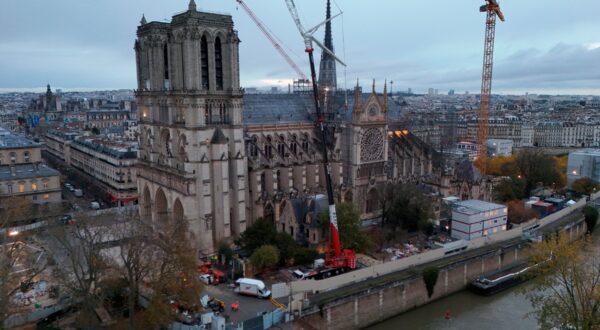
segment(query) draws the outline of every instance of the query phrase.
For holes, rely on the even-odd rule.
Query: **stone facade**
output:
[[[191,0],[188,11],[174,16],[170,23],[141,21],[135,44],[138,79],[137,99],[139,124],[139,150],[138,187],[142,217],[158,226],[168,221],[187,221],[200,255],[212,254],[220,241],[230,241],[260,217],[274,221],[278,230],[305,234],[301,222],[293,225],[290,219],[306,222],[306,216],[282,217],[284,211],[290,215],[301,206],[297,201],[307,201],[326,191],[322,161],[321,138],[315,129],[314,100],[310,94],[297,93],[281,94],[244,94],[239,84],[238,40],[231,16],[199,12]],[[324,71],[321,78],[329,83],[323,103],[327,118],[326,143],[330,161],[335,201],[351,201],[360,212],[363,219],[378,218],[377,188],[389,180],[401,182],[418,180],[403,177],[432,174],[431,150],[418,143],[413,136],[396,141],[394,146],[404,148],[402,153],[389,148],[388,113],[399,111],[399,106],[388,95],[374,92],[363,93],[359,86],[349,98],[345,91],[335,91],[335,75]],[[306,239],[297,239],[312,245],[318,244],[322,237],[314,227]],[[327,57],[328,64],[324,70],[335,70],[334,59]],[[398,168],[394,171],[388,171],[391,159]],[[326,36],[331,38],[330,26]]]
[[[242,123],[242,91],[239,84],[238,39],[231,16],[196,11],[195,5],[192,0],[188,11],[173,17],[171,23],[154,22],[146,23],[144,18],[138,28],[135,46],[138,77],[138,89],[136,93],[140,123],[138,190],[141,195],[141,211],[144,218],[159,227],[169,221],[186,221],[200,254],[211,254],[219,241],[228,240],[244,231],[246,226],[246,177],[247,159],[245,153]]]

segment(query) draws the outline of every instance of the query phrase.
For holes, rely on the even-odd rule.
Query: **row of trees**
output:
[[[96,319],[95,308],[106,303],[111,303],[111,298],[125,295],[128,314],[128,329],[166,326],[175,318],[174,310],[168,301],[175,300],[178,305],[196,309],[202,287],[196,273],[196,255],[188,251],[193,251],[190,234],[184,222],[170,223],[162,228],[161,234],[157,235],[152,228],[139,219],[137,213],[121,214],[119,221],[108,225],[100,223],[99,219],[88,219],[79,216],[77,226],[59,226],[50,230],[50,237],[55,243],[54,253],[60,264],[55,270],[55,278],[77,299],[81,300],[82,320],[85,324],[92,324]],[[143,295],[149,299],[148,309],[138,309],[138,297],[141,289],[145,290]]]
[[[277,231],[274,223],[260,217],[254,224],[246,229],[235,242],[239,246],[248,254],[253,265],[259,272],[276,266],[297,265],[307,264],[313,261],[318,254],[316,250],[299,246],[289,234]]]
[[[532,190],[539,185],[561,188],[565,185],[565,180],[566,166],[564,157],[554,157],[547,155],[536,149],[528,149],[509,157],[497,157],[489,159],[486,166],[486,173],[492,175],[509,177],[509,179],[501,182],[496,188],[496,199],[504,202],[508,201],[521,199],[529,196]]]
[[[434,228],[430,220],[431,216],[431,202],[416,185],[410,184],[388,183],[379,190],[379,198],[381,213],[381,223],[382,227],[388,227],[394,235],[398,230],[405,230],[409,232],[414,232],[420,230],[429,235]]]
[[[257,270],[261,271],[279,266],[302,265],[312,263],[319,253],[313,248],[299,246],[291,236],[284,232],[277,232],[274,223],[264,219],[258,219],[252,226],[248,227],[236,242],[250,257],[250,261]],[[336,208],[337,218],[341,244],[344,248],[349,248],[359,252],[365,252],[371,245],[370,239],[360,230],[360,216],[352,203],[337,203]],[[317,217],[318,225],[323,232],[323,237],[329,237],[329,216],[326,212],[321,214]]]
[[[19,242],[0,245],[0,326],[9,316],[10,299],[23,285],[32,281],[43,271],[53,269],[53,276],[49,281],[68,293],[78,304],[80,310],[79,323],[88,327],[98,323],[95,308],[121,303],[129,317],[125,327],[131,329],[165,327],[174,319],[174,311],[168,301],[175,300],[179,305],[195,307],[202,288],[196,274],[196,255],[192,253],[191,239],[185,223],[170,223],[159,236],[133,212],[110,219],[88,218],[82,214],[75,216],[77,225],[52,225],[42,236],[47,243],[52,256],[45,255],[47,262],[40,262],[39,255],[31,252],[27,245]],[[25,200],[5,200],[0,219],[0,230],[14,226],[14,221],[30,211],[31,207]],[[149,301],[148,309],[139,309],[138,298],[141,289]],[[29,271],[15,273],[14,268],[17,263]]]

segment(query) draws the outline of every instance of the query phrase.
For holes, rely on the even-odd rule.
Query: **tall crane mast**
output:
[[[306,76],[299,67],[290,57],[276,40],[274,36],[270,33],[268,28],[265,25],[254,13],[246,4],[243,0],[235,0],[244,10],[250,17],[260,30],[264,34],[274,47],[284,59],[297,74],[301,79],[306,80]]]
[[[285,0],[289,11],[305,43],[305,52],[308,54],[310,67],[315,107],[317,117],[316,124],[319,130],[321,141],[321,149],[323,157],[323,164],[325,172],[326,185],[329,209],[330,231],[331,235],[330,244],[325,263],[327,267],[338,268],[345,268],[354,269],[356,266],[356,259],[355,252],[349,249],[341,250],[340,238],[332,186],[331,171],[326,143],[325,120],[321,108],[319,93],[316,76],[313,52],[314,53],[313,42],[319,46],[323,51],[328,53],[337,61],[344,66],[347,66],[331,50],[317,40],[313,35],[319,27],[341,14],[336,15],[308,30],[305,30],[300,20],[297,9],[293,0]],[[333,255],[331,255],[331,249],[333,249]]]
[[[478,162],[485,173],[485,167],[487,155],[487,146],[489,109],[490,103],[492,83],[493,57],[495,36],[496,16],[502,21],[506,20],[496,0],[486,0],[487,4],[480,6],[480,12],[485,12],[487,16],[486,21],[486,25],[484,49],[484,55],[481,92],[480,97],[480,109],[478,119],[478,132],[477,136],[478,152]]]

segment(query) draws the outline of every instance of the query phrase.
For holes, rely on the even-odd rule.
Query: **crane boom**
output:
[[[300,78],[306,80],[306,76],[294,61],[290,57],[281,46],[275,39],[271,34],[264,24],[254,13],[246,4],[243,0],[236,0],[253,21],[274,47],[284,59],[292,68],[297,73]]]
[[[356,266],[356,257],[354,251],[347,249],[342,251],[339,234],[331,174],[331,168],[328,155],[326,140],[325,123],[325,119],[321,110],[320,99],[315,70],[313,41],[325,52],[329,53],[339,62],[345,66],[343,62],[333,54],[333,52],[316,40],[312,34],[324,23],[321,23],[310,30],[305,30],[300,20],[295,4],[293,0],[285,0],[289,11],[302,37],[305,44],[305,52],[309,55],[309,60],[313,91],[313,95],[317,117],[316,124],[320,135],[327,194],[328,199],[330,224],[329,225],[331,237],[330,243],[331,243],[330,249],[333,248],[334,255],[331,256],[328,250],[326,261],[326,266],[336,268],[343,268],[354,269]]]
[[[477,134],[478,154],[478,163],[485,174],[486,165],[487,149],[486,143],[488,136],[488,124],[489,112],[492,84],[493,58],[495,36],[496,16],[504,22],[504,17],[496,0],[485,0],[489,3],[480,7],[480,12],[486,12],[486,26],[484,48],[484,55],[482,75],[482,82],[480,98],[480,109],[478,119],[478,130]]]

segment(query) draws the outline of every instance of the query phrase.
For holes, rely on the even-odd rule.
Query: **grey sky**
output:
[[[170,19],[173,14],[187,9],[187,0],[2,0],[0,18],[0,89],[32,88],[43,86],[47,82],[67,89],[88,88],[135,88],[135,65],[132,47],[135,37],[135,31],[143,12],[149,21]],[[374,77],[380,86],[386,78],[394,81],[394,90],[411,88],[421,92],[430,87],[445,91],[451,88],[478,93],[480,86],[485,15],[477,11],[483,1],[359,0],[336,0],[337,4],[344,10],[343,18],[334,21],[334,40],[336,51],[349,65],[345,72],[338,66],[340,85],[351,87],[358,77],[366,87]],[[598,0],[529,0],[523,1],[505,0],[500,3],[508,21],[497,26],[494,78],[494,92],[513,93],[535,92],[600,94],[600,22],[597,17],[600,6]],[[294,71],[287,65],[241,8],[237,9],[235,0],[197,0],[198,8],[232,14],[241,39],[241,80],[245,87],[272,85],[294,78]],[[296,62],[308,71],[302,41],[290,17],[283,0],[246,0],[246,2],[283,42]],[[315,24],[324,19],[325,0],[295,0],[306,26]],[[322,29],[317,35],[322,39]]]

